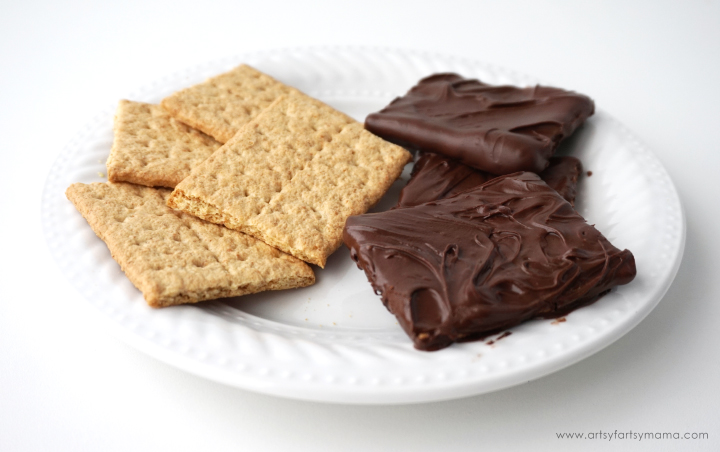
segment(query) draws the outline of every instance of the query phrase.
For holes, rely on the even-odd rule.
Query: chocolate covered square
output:
[[[378,136],[411,149],[443,154],[471,167],[497,175],[503,175],[521,171],[542,172],[548,165],[548,161],[562,140],[573,133],[594,111],[594,102],[587,96],[557,88],[542,86],[524,87],[489,85],[474,79],[466,79],[457,74],[443,73],[424,78],[405,95],[392,101],[388,106],[366,118],[365,127]]]
[[[346,222],[343,238],[358,266],[363,269],[376,292],[381,294],[383,302],[420,350],[437,350],[457,341],[474,340],[509,328],[534,317],[555,315],[592,302],[613,287],[630,282],[636,274],[634,258],[630,251],[617,249],[598,231],[581,217],[565,199],[533,173],[523,172],[495,178],[478,187],[452,197],[411,207],[350,217]]]
[[[497,176],[470,167],[455,160],[436,153],[422,152],[416,161],[409,181],[400,193],[396,207],[409,207],[454,196],[463,192],[477,187]],[[550,158],[548,167],[538,175],[550,186],[555,190],[573,206],[577,192],[577,183],[582,170],[582,165],[579,159],[569,156],[558,156]]]

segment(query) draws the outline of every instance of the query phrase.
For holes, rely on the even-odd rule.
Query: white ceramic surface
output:
[[[101,113],[64,148],[47,177],[42,203],[42,219],[48,245],[64,274],[108,322],[109,328],[129,344],[172,365],[209,379],[250,390],[292,398],[343,403],[374,404],[411,403],[462,397],[501,389],[547,375],[597,352],[633,328],[656,306],[672,282],[681,261],[685,236],[684,216],[676,190],[658,159],[622,126],[601,110],[559,150],[579,157],[593,176],[581,178],[576,208],[617,247],[630,249],[635,256],[639,275],[631,284],[618,288],[594,304],[569,314],[565,323],[537,319],[511,329],[513,334],[491,345],[484,342],[457,344],[438,352],[417,352],[372,290],[363,272],[357,269],[344,247],[332,256],[324,270],[316,269],[317,284],[306,289],[265,293],[233,299],[158,310],[150,309],[64,194],[71,182],[103,182],[104,164],[112,143],[113,106]],[[242,55],[189,68],[158,81],[128,97],[134,100],[156,102],[170,93],[242,63],[249,64],[361,120],[412,86],[419,78],[440,71],[452,71],[491,83],[534,84],[536,80],[485,64],[444,56],[384,49],[332,48],[291,50]],[[408,174],[407,167],[402,180],[397,182],[376,209],[391,207]]]

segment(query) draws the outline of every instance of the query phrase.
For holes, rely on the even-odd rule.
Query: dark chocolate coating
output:
[[[422,152],[416,162],[412,170],[411,178],[401,192],[396,208],[413,206],[450,197],[481,185],[496,176],[467,166],[455,160],[436,153]],[[582,169],[581,161],[574,157],[565,156],[550,158],[550,165],[539,175],[547,184],[573,205],[577,191],[577,181]]]
[[[620,251],[579,215],[571,205],[533,173],[523,172],[496,178],[479,187],[452,197],[412,207],[350,217],[346,223],[343,238],[358,266],[363,269],[376,292],[380,293],[384,304],[397,318],[418,349],[433,350],[445,347],[456,341],[477,339],[514,326],[528,319],[566,311],[570,308],[590,303],[614,286],[630,282],[636,275],[634,256],[628,250]]]
[[[572,205],[574,206],[574,202],[577,194],[577,182],[579,177],[582,172],[582,165],[579,159],[569,156],[551,157],[549,166],[539,174],[540,178],[545,182]]]
[[[414,165],[410,179],[399,195],[399,199],[396,207],[409,207],[446,198],[481,185],[496,176],[470,167],[462,164],[457,161],[436,153],[422,152]]]
[[[520,171],[542,172],[546,167],[561,140],[568,136],[594,112],[594,102],[586,96],[556,88],[540,86],[521,88],[510,86],[491,86],[474,79],[465,79],[458,74],[435,74],[423,79],[404,96],[396,99],[381,111],[367,116],[365,123],[366,129],[387,140],[415,150],[441,153],[471,167],[497,175],[502,175]]]

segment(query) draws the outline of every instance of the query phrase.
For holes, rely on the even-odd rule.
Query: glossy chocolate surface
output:
[[[437,350],[457,341],[477,339],[509,328],[531,318],[565,312],[570,308],[591,302],[614,286],[631,282],[636,273],[633,255],[628,250],[620,251],[579,215],[568,202],[533,173],[524,172],[496,178],[479,187],[452,197],[412,207],[350,217],[344,229],[344,240],[358,266],[363,269],[374,288],[419,350]]]
[[[480,170],[499,175],[522,171],[542,172],[548,165],[548,161],[561,141],[568,136],[594,112],[594,102],[586,96],[556,88],[540,86],[521,88],[510,86],[491,86],[474,79],[466,79],[456,74],[444,73],[424,78],[404,96],[396,99],[384,109],[367,117],[365,125],[368,130],[385,139],[415,150],[440,153]]]
[[[400,194],[397,207],[409,207],[446,198],[481,185],[496,176],[483,171],[477,170],[438,153],[422,152],[414,165],[410,179]]]
[[[557,157],[552,157],[548,167],[538,175],[545,182],[572,205],[574,206],[575,199],[577,194],[577,183],[582,171],[582,165],[579,159],[569,156],[561,156]]]
[[[436,153],[423,152],[416,161],[410,179],[400,194],[397,207],[409,207],[450,197],[481,185],[496,176],[467,166],[455,160]],[[577,191],[577,181],[583,169],[580,160],[572,156],[551,157],[549,166],[539,175],[547,184],[573,205]]]

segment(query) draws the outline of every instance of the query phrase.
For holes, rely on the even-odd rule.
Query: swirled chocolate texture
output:
[[[594,102],[586,96],[557,88],[541,86],[522,88],[510,86],[492,86],[473,79],[466,79],[456,74],[444,73],[424,78],[404,96],[396,99],[384,109],[367,117],[365,127],[373,133],[387,140],[411,149],[440,153],[480,170],[499,175],[522,171],[542,172],[548,165],[548,161],[562,140],[573,133],[594,111]]]
[[[457,341],[478,339],[514,326],[528,319],[561,313],[592,302],[614,286],[630,282],[636,274],[634,258],[629,250],[620,251],[573,209],[571,205],[533,173],[523,172],[496,178],[475,189],[439,201],[378,213],[349,217],[344,230],[344,241],[351,251],[351,257],[365,272],[374,289],[381,294],[383,302],[414,342],[415,347],[422,350],[437,350]]]
[[[486,172],[474,169],[455,160],[436,153],[422,152],[414,165],[410,180],[402,190],[396,207],[409,207],[454,196],[459,193],[475,188],[496,177]],[[577,191],[577,182],[583,168],[579,159],[569,156],[550,157],[549,166],[538,175],[573,206]]]

